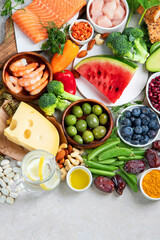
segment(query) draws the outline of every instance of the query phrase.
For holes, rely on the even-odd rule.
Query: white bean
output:
[[[6,175],[12,172],[12,168],[8,168],[4,170],[4,174]]]
[[[13,178],[15,174],[14,172],[11,172],[5,176],[9,177],[7,178]]]
[[[14,202],[14,198],[10,197],[8,197],[7,196],[6,201],[8,204],[13,204]]]
[[[10,179],[4,176],[3,179],[8,185]]]
[[[1,161],[1,166],[7,165],[11,162],[9,160],[5,159]]]
[[[3,195],[1,196],[0,197],[0,203],[3,204],[5,202],[6,198],[7,197]]]
[[[8,164],[1,167],[4,169],[6,169],[11,167],[10,164]]]
[[[20,187],[22,186],[17,186],[15,190],[16,192],[20,192],[22,188]]]
[[[3,171],[1,166],[0,168],[0,172],[2,172]]]
[[[0,173],[0,177],[3,177],[4,175],[1,171]]]
[[[11,185],[13,182],[12,178],[11,180],[10,178],[9,181],[8,185]]]
[[[2,187],[6,187],[6,183],[1,179],[0,180],[0,184]]]
[[[0,191],[0,197],[2,195]]]
[[[18,172],[17,174],[14,174],[16,175],[12,178],[15,180],[19,179],[20,176]]]
[[[17,165],[20,167],[22,163],[19,161],[17,161]]]
[[[21,173],[21,168],[17,167],[13,167],[13,171],[16,173]]]
[[[18,193],[14,192],[10,192],[9,196],[13,198],[17,198],[18,197]]]
[[[3,195],[8,196],[9,192],[10,191],[6,188],[2,188],[1,190],[2,194],[5,194]]]
[[[7,188],[9,192],[11,192],[11,188],[9,185],[5,187]]]

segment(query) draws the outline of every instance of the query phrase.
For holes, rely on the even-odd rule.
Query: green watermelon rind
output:
[[[97,55],[93,56],[86,58],[82,60],[74,67],[75,69],[75,70],[79,68],[82,65],[89,62],[90,64],[93,60],[94,63],[97,59],[100,62],[108,62],[108,60],[111,64],[112,63],[116,65],[118,65],[124,68],[133,74],[136,70],[138,66],[138,65],[134,63],[123,58],[111,55]]]

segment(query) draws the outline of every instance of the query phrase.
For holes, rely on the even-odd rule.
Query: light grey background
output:
[[[23,194],[15,201],[15,204],[10,206],[6,204],[0,205],[0,240],[82,240],[160,240],[160,202],[151,202],[143,198],[142,194],[140,192],[136,193],[132,192],[127,186],[122,196],[117,196],[116,193],[109,194],[105,194],[99,191],[93,186],[87,191],[82,193],[76,193],[70,190],[65,183],[61,183],[59,187],[55,191],[47,193],[39,197],[29,196],[31,195]],[[6,18],[0,17],[0,42],[2,42],[4,35],[4,25]],[[0,0],[0,9],[2,5],[2,0]]]

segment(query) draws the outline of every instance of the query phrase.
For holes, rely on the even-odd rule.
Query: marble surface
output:
[[[68,188],[66,183],[61,183],[59,187],[53,191],[37,197],[25,194],[21,194],[19,198],[16,200],[14,205],[8,205],[6,204],[0,205],[0,240],[69,240],[123,240],[127,239],[132,240],[159,240],[160,236],[160,229],[159,225],[160,213],[159,209],[160,205],[160,202],[152,202],[144,199],[140,191],[137,193],[132,192],[127,186],[122,196],[118,196],[114,193],[110,194],[105,194],[99,191],[93,186],[85,192],[79,193],[74,192]],[[0,42],[2,42],[4,34],[4,28],[5,18],[0,17]],[[0,9],[2,4],[5,0],[0,0]]]

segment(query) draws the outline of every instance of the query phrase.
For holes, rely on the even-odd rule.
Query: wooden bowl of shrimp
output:
[[[16,54],[9,59],[5,64],[2,71],[2,80],[6,91],[10,94],[16,99],[20,101],[30,102],[36,100],[46,91],[46,87],[49,82],[53,80],[53,76],[52,69],[50,64],[44,57],[39,54],[32,52],[24,52]]]

